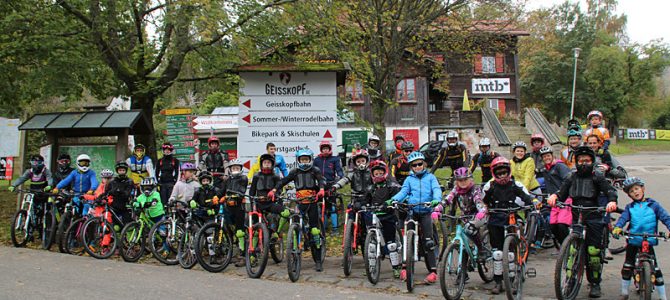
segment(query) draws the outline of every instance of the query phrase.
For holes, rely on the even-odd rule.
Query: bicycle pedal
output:
[[[527,268],[526,273],[526,277],[529,278],[535,278],[537,274],[536,273],[536,269],[534,268]]]

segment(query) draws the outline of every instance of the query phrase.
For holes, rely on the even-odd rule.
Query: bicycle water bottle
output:
[[[391,243],[387,245],[387,247],[389,252],[389,256],[391,261],[392,266],[396,266],[400,265],[400,261],[399,248],[400,248],[397,243]]]
[[[508,253],[509,267],[509,277],[512,278],[514,277],[516,272],[515,255],[514,253]]]
[[[207,239],[208,247],[208,251],[210,256],[214,256],[215,253],[213,247],[213,238],[212,236],[208,236]]]

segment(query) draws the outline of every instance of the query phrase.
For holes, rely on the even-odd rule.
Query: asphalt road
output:
[[[412,295],[404,292],[404,284],[391,278],[390,265],[383,266],[382,281],[373,287],[366,281],[360,256],[356,258],[352,275],[347,278],[342,275],[339,257],[328,257],[322,273],[313,272],[313,264],[309,258],[303,259],[303,271],[299,283],[290,283],[286,274],[285,264],[270,263],[261,281],[247,278],[244,269],[231,266],[221,274],[211,274],[197,267],[192,270],[184,270],[176,266],[161,266],[151,258],[145,264],[130,264],[114,259],[102,261],[87,257],[79,257],[46,251],[0,247],[0,299],[81,299],[94,297],[102,299],[136,298],[157,299],[229,297],[240,299],[278,299],[297,298],[354,299],[412,299],[421,298],[442,299],[438,284],[430,286],[419,284]],[[618,157],[632,176],[642,177],[647,182],[647,195],[657,200],[670,211],[670,185],[667,180],[670,173],[670,153],[641,154]],[[550,249],[529,257],[528,266],[537,269],[537,277],[528,279],[524,288],[524,299],[553,299],[554,250]],[[614,299],[618,297],[620,286],[620,272],[623,261],[623,253],[605,265],[603,284],[603,299]],[[466,286],[465,299],[503,299],[502,295],[494,297],[489,294],[492,284],[483,284],[475,272]],[[663,242],[655,249],[661,269],[670,266],[670,244]],[[427,275],[422,263],[418,263],[417,278]],[[619,202],[622,206],[631,201],[620,191]],[[579,299],[587,299],[588,288],[583,287]],[[660,224],[661,230],[666,231],[664,226]]]

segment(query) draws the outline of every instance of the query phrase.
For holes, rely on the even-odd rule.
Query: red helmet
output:
[[[372,181],[375,183],[380,183],[386,181],[388,174],[388,170],[387,166],[383,161],[379,160],[370,163],[370,170]],[[375,170],[382,170],[384,171],[383,175],[377,176],[373,175]]]
[[[509,160],[506,158],[501,156],[496,158],[491,162],[491,170],[494,176],[494,180],[498,183],[501,184],[505,184],[510,181],[511,175],[511,168]],[[500,169],[503,168],[507,169],[508,173],[508,175],[504,178],[499,178],[495,176],[496,170]]]
[[[603,118],[603,113],[597,110],[592,110],[594,111],[590,111],[587,116],[587,120],[590,120],[594,116],[599,116],[602,120]]]
[[[216,142],[216,143],[220,144],[219,138],[215,136],[210,136],[212,137],[209,137],[207,142],[209,146],[212,142]]]
[[[544,136],[540,133],[535,133],[531,135],[530,142],[531,146],[533,151],[537,152],[538,151],[544,146],[545,142]],[[540,141],[542,144],[538,146],[533,145],[533,143],[536,141]]]
[[[319,155],[323,155],[328,156],[332,155],[332,145],[330,142],[330,141],[325,140],[321,142],[319,146],[319,149],[321,152]],[[326,153],[322,152],[323,149],[325,147],[326,147],[329,149]]]
[[[164,142],[162,146],[162,150],[168,150],[172,151],[174,150],[174,146],[169,142]]]

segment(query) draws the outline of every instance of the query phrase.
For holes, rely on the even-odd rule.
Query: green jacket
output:
[[[146,211],[149,217],[153,218],[161,216],[165,214],[163,206],[160,197],[160,193],[157,191],[155,191],[148,197],[143,194],[137,197],[137,203],[139,203],[140,207],[145,207],[149,208]]]

